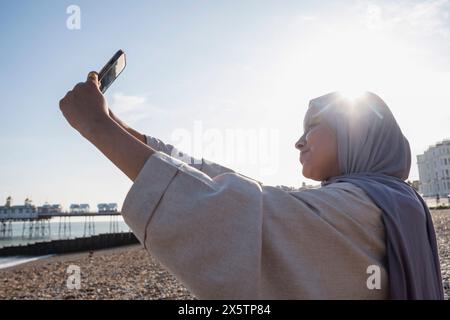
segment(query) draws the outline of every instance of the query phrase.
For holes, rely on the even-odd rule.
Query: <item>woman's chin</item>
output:
[[[307,166],[304,163],[302,169],[302,174],[305,178],[312,179],[310,175],[310,173]]]
[[[305,178],[310,179],[316,181],[322,181],[322,177],[319,177],[311,173],[308,167],[308,166],[303,165],[302,174]]]

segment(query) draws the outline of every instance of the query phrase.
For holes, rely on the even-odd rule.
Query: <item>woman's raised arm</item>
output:
[[[145,135],[142,134],[133,128],[129,126],[123,121],[119,118],[109,109],[108,108],[109,116],[125,130],[130,134],[132,135],[140,141],[146,144],[147,144]]]
[[[234,172],[233,170],[226,167],[205,159],[197,159],[179,150],[171,144],[166,144],[161,140],[151,136],[142,134],[128,125],[123,121],[116,116],[110,109],[108,109],[110,117],[125,130],[130,134],[140,141],[150,146],[153,150],[162,152],[168,155],[176,158],[180,160],[201,171],[212,178],[223,173]]]
[[[59,103],[62,113],[71,126],[94,145],[125,174],[134,181],[147,160],[155,152],[152,148],[145,144],[134,136],[130,134],[109,116],[106,100],[99,90],[97,75],[93,75],[85,82],[78,84],[61,99]]]

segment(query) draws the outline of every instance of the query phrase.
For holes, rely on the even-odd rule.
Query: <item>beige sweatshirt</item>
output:
[[[385,261],[385,236],[380,209],[371,201],[363,190],[349,183],[336,183],[324,187],[293,192],[287,192],[271,186],[267,186],[234,172],[229,169],[205,160],[189,165],[170,155],[182,155],[175,148],[151,137],[147,137],[147,143],[157,152],[148,159],[127,195],[122,208],[124,219],[150,254],[157,259],[199,299],[385,299],[389,290]],[[380,287],[375,279],[380,274]]]

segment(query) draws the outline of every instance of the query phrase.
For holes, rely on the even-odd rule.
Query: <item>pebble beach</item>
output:
[[[141,299],[174,299],[178,300],[197,299],[188,290],[157,261],[153,258],[139,245],[134,245],[112,249],[56,256],[0,270],[0,299]],[[436,230],[444,288],[446,293],[445,299],[449,299],[450,293],[450,210],[432,210],[431,212]],[[81,285],[79,289],[68,289],[67,284],[68,273],[67,268],[71,265],[80,266],[81,276]]]

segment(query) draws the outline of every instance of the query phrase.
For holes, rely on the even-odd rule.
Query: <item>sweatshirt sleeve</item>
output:
[[[151,136],[145,135],[147,145],[153,148],[154,150],[159,151],[177,159],[193,167],[211,177],[211,178],[226,172],[234,172],[233,170],[203,158],[199,159],[193,157],[179,150],[171,144],[166,144],[161,140]]]
[[[333,204],[341,193],[331,188],[326,190],[305,192],[295,196],[276,188],[264,186],[257,182],[235,173],[229,172],[218,175],[213,178],[189,165],[162,152],[156,152],[146,162],[127,195],[122,208],[124,219],[148,252],[157,259],[195,295],[201,299],[296,299],[319,298],[381,298],[386,291],[369,292],[366,285],[366,268],[371,264],[381,265],[383,276],[382,285],[386,285],[382,259],[384,251],[381,225],[373,207],[348,191],[343,193],[354,200],[358,212],[363,212],[360,216],[349,217],[347,213],[356,210]]]

